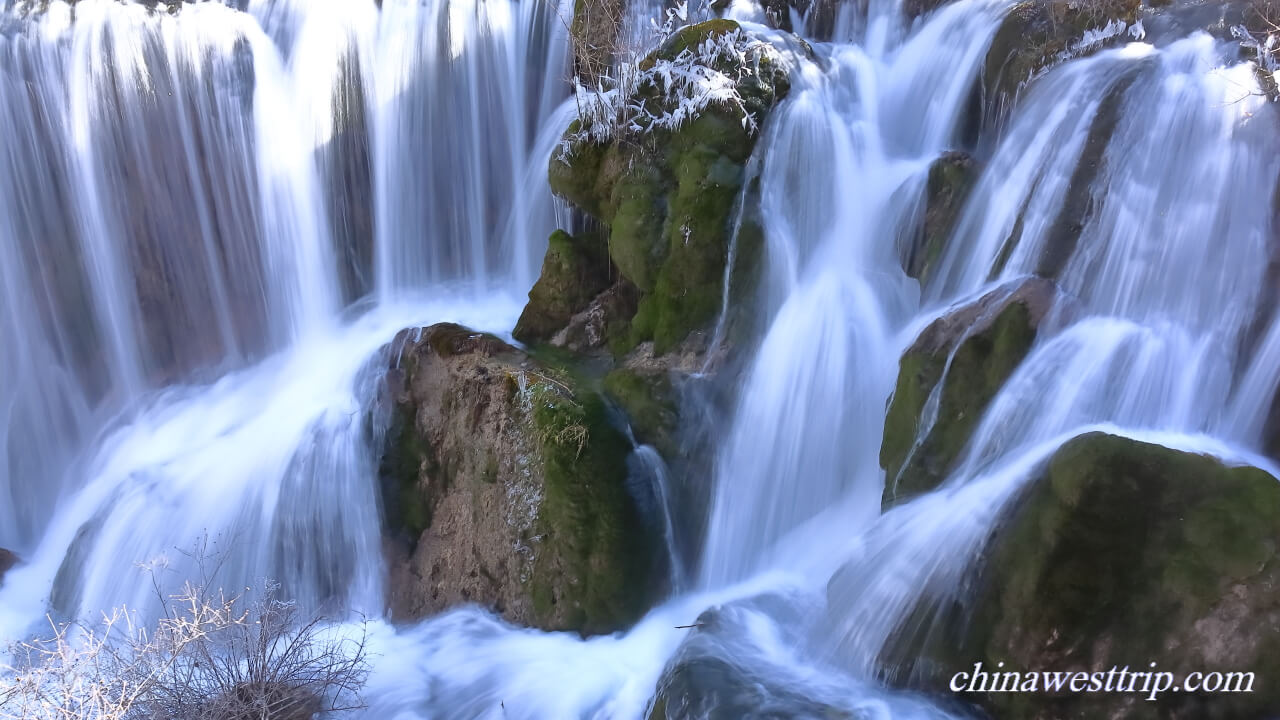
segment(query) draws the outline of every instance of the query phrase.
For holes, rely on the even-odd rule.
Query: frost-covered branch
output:
[[[121,608],[103,616],[98,623],[51,624],[51,635],[10,648],[10,666],[0,666],[0,718],[7,720],[148,720],[155,718],[183,718],[187,720],[261,719],[300,720],[361,708],[359,692],[367,674],[364,630],[346,636],[314,619],[302,622],[293,603],[278,599],[276,586],[268,585],[258,600],[250,601],[188,583],[167,604],[166,612],[151,631],[144,628],[131,611]]]
[[[677,130],[714,105],[732,110],[739,116],[744,128],[754,133],[757,120],[746,106],[738,88],[741,82],[760,72],[763,59],[778,61],[781,56],[772,45],[735,28],[724,32],[711,32],[697,44],[683,49],[673,57],[634,55],[618,63],[610,77],[600,78],[594,88],[575,80],[574,89],[579,118],[576,131],[567,135],[562,146],[562,152],[583,141],[603,143],[621,136],[638,136],[657,130]],[[663,26],[652,25],[660,45],[666,42],[688,18],[687,6],[682,4],[669,12]]]

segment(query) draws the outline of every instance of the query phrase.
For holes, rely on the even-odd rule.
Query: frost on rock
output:
[[[603,144],[621,136],[639,136],[658,130],[678,130],[713,105],[729,109],[739,116],[744,129],[753,134],[757,129],[757,118],[747,107],[739,89],[741,82],[762,74],[762,66],[768,64],[776,68],[783,62],[783,57],[773,45],[754,37],[735,26],[727,32],[711,32],[697,44],[684,48],[672,57],[665,57],[659,52],[644,58],[636,56],[618,64],[613,77],[600,80],[595,88],[586,87],[576,80],[574,89],[578,110],[578,122],[562,141],[561,151],[567,153],[579,142],[588,141]],[[678,9],[669,11],[667,24],[657,30],[663,44],[676,33],[674,22],[688,17]],[[680,31],[694,26],[684,25]]]
[[[1275,92],[1274,88],[1280,85],[1280,56],[1278,52],[1280,48],[1280,40],[1276,32],[1256,33],[1243,25],[1236,25],[1231,28],[1232,35],[1238,40],[1242,48],[1254,54],[1258,70],[1270,80],[1263,85],[1269,85],[1270,95],[1273,101],[1280,99],[1280,93]]]

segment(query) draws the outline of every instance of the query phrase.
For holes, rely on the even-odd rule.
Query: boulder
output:
[[[610,270],[605,244],[592,234],[584,234],[578,238],[558,229],[550,237],[539,278],[529,293],[529,300],[513,332],[513,336],[525,343],[544,342],[569,325],[575,314],[589,306],[594,298],[608,287]]]
[[[902,263],[907,275],[920,281],[921,286],[925,286],[935,263],[941,255],[965,201],[977,178],[977,167],[972,155],[962,151],[948,151],[939,156],[931,165],[926,183],[921,225],[914,242],[903,248]]]
[[[14,566],[19,562],[19,558],[12,552],[4,548],[0,548],[0,586],[2,586],[5,574]]]
[[[1058,292],[1052,282],[1034,276],[994,290],[974,302],[955,308],[930,324],[901,358],[897,384],[886,417],[879,462],[886,472],[883,502],[885,508],[900,500],[936,488],[953,468],[991,400],[1027,355],[1039,333],[1041,323],[1057,300]],[[926,409],[936,391],[936,407]]]
[[[765,52],[746,64],[722,56],[709,68],[733,78],[743,105],[711,105],[678,127],[620,128],[604,142],[579,120],[570,127],[563,147],[550,159],[549,178],[553,191],[598,222],[604,231],[592,247],[608,256],[617,276],[636,289],[635,311],[615,323],[619,337],[609,350],[619,356],[641,342],[653,341],[659,354],[667,352],[690,334],[712,322],[720,309],[736,207],[746,179],[745,165],[757,141],[759,124],[789,89],[788,76],[775,55]],[[734,21],[718,19],[687,27],[674,34],[640,65],[643,71],[662,61],[700,63],[683,51],[697,48],[706,41],[726,37],[754,43]],[[641,83],[632,99],[657,116],[673,111],[652,79]],[[755,249],[740,250],[737,256],[746,264],[758,259]],[[570,315],[586,310],[590,303],[574,297]],[[740,232],[740,244],[760,241],[756,234]],[[755,122],[744,121],[744,109]]]
[[[925,685],[954,698],[947,685],[956,672],[972,672],[977,661],[987,670],[1099,672],[1128,668],[1127,672],[1172,672],[1171,683],[1182,683],[1188,673],[1254,673],[1250,692],[1203,693],[1169,689],[1149,700],[1150,692],[993,692],[969,696],[994,717],[1033,720],[1081,720],[1099,718],[1235,719],[1272,717],[1280,706],[1280,483],[1258,467],[1231,467],[1214,458],[1094,432],[1069,441],[1053,455],[1017,501],[1008,520],[990,537],[984,561],[972,580],[974,591],[964,622],[956,622],[935,635],[923,655],[939,670]],[[1118,670],[1110,681],[1122,683]]]
[[[983,97],[989,115],[1000,117],[1011,108],[1023,85],[1049,68],[1070,57],[1078,57],[1130,39],[1127,34],[1121,33],[1106,41],[1082,45],[1081,41],[1088,31],[1104,29],[1113,22],[1133,24],[1138,19],[1143,0],[1025,0],[1012,7],[998,31],[987,54],[983,76]]]
[[[570,372],[541,363],[499,339],[448,323],[398,334],[393,347],[396,363],[387,376],[392,415],[381,469],[390,537],[390,609],[394,620],[412,620],[465,602],[485,605],[512,622],[550,630],[576,630],[587,634],[616,631],[633,621],[649,606],[655,544],[628,489],[626,459],[632,448],[623,433],[616,428],[600,395]]]
[[[751,628],[767,616],[776,621],[783,642],[801,644],[803,628],[809,627],[805,609],[794,605],[794,599],[775,595],[761,595],[710,609],[700,614],[685,639],[664,668],[648,710],[647,720],[778,720],[782,718],[821,718],[831,720],[851,720],[858,716],[832,702],[826,702],[816,683],[753,646]]]

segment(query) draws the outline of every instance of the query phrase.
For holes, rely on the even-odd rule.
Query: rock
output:
[[[550,339],[551,345],[580,353],[592,352],[602,349],[624,348],[629,344],[630,320],[635,314],[639,294],[630,282],[621,277],[613,286],[593,298],[584,310],[572,316],[567,324]]]
[[[1019,3],[1009,12],[997,33],[988,52],[983,75],[983,96],[990,120],[1001,117],[1009,110],[1024,84],[1067,57],[1086,54],[1111,46],[1106,42],[1090,44],[1086,49],[1077,45],[1087,31],[1101,29],[1113,22],[1134,23],[1142,7],[1142,0],[1026,0]],[[1122,33],[1111,41],[1125,42],[1130,36]]]
[[[570,127],[568,148],[553,155],[548,172],[553,191],[601,223],[608,236],[600,241],[618,274],[637,289],[637,306],[612,350],[619,356],[641,342],[653,341],[660,355],[677,345],[691,332],[709,325],[720,309],[735,207],[742,191],[746,165],[759,133],[744,124],[739,109],[712,105],[676,130],[651,129],[601,143],[575,135],[581,128],[579,121]],[[789,89],[786,71],[768,54],[751,66],[715,67],[722,72],[743,73],[736,86],[746,108],[759,124]],[[661,60],[674,60],[685,50],[712,38],[742,31],[735,21],[712,20],[680,30],[640,65],[646,69]],[[634,101],[646,103],[656,115],[666,111],[654,86],[642,84]],[[756,252],[738,253],[745,263],[755,260]]]
[[[990,693],[975,697],[992,716],[1036,720],[1148,717],[1206,720],[1269,717],[1280,708],[1280,498],[1280,482],[1257,467],[1227,467],[1217,459],[1094,432],[1072,440],[1059,449],[1018,502],[1011,518],[990,540],[985,562],[976,576],[971,622],[952,626],[954,633],[938,638],[931,651],[941,670],[934,689],[954,697],[943,685],[957,672],[972,670],[975,663],[1012,670],[1099,671],[1128,667],[1134,672],[1173,672],[1180,683],[1188,672],[1254,672],[1252,692],[1220,693],[1166,692],[1147,702],[1145,693]]]
[[[678,407],[670,373],[663,371],[642,371],[622,366],[610,372],[604,377],[604,388],[609,397],[619,404],[627,414],[634,434],[638,442],[655,446],[663,457],[672,458],[678,454],[678,445],[675,435],[679,420]]]
[[[565,327],[577,312],[587,307],[594,297],[608,287],[610,267],[606,249],[598,238],[588,236],[578,240],[566,232],[557,230],[550,237],[540,276],[529,293],[529,300],[513,332],[514,337],[526,343],[550,340],[555,333]]]
[[[976,163],[970,154],[960,151],[950,151],[944,153],[931,165],[925,190],[923,221],[915,242],[904,249],[903,266],[908,276],[919,280],[922,286],[926,284],[935,261],[940,257],[965,201],[977,178]]]
[[[821,718],[829,720],[851,720],[859,716],[824,700],[806,677],[793,675],[794,668],[758,652],[749,642],[742,643],[766,614],[775,620],[784,642],[799,644],[803,642],[798,628],[809,628],[808,618],[793,603],[794,598],[763,595],[704,611],[693,624],[693,628],[667,665],[659,681],[647,716],[648,720],[777,720],[783,718]]]
[[[12,552],[4,548],[0,548],[0,586],[2,586],[4,575],[19,562],[19,558]]]
[[[648,608],[655,545],[626,486],[629,442],[611,423],[603,398],[569,373],[548,366],[496,338],[448,323],[397,335],[399,364],[389,374],[388,385],[394,409],[382,471],[389,527],[394,528],[390,554],[390,607],[394,620],[410,620],[463,603],[480,603],[512,622],[545,629],[601,633],[623,628]]]
[[[1056,301],[1058,293],[1052,282],[1039,278],[1030,278],[997,289],[970,304],[954,309],[929,325],[902,357],[897,384],[887,413],[879,462],[886,472],[883,503],[886,508],[899,500],[936,488],[954,466],[991,400],[1029,352],[1038,334],[1041,323]],[[934,419],[929,422],[926,404],[941,381]]]

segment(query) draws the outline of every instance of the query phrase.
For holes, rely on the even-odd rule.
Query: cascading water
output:
[[[308,608],[328,603],[375,613],[382,611],[375,436],[363,420],[375,398],[380,347],[398,328],[445,317],[497,329],[511,327],[541,243],[555,223],[543,170],[556,136],[538,130],[568,122],[556,105],[565,44],[552,7],[540,4],[439,4],[441,15],[418,16],[418,3],[299,3],[253,3],[247,13],[210,2],[171,15],[136,6],[93,0],[6,22],[3,149],[7,164],[4,220],[6,328],[31,349],[5,367],[7,514],[0,539],[30,560],[5,584],[5,615],[35,619],[49,597],[59,611],[79,615],[124,603],[146,609],[156,600],[140,590],[133,564],[162,559],[178,578],[191,572],[190,559],[173,552],[205,536],[230,548],[215,580],[235,587],[269,576]],[[332,207],[335,179],[321,161],[337,152],[352,166],[366,161],[376,206]],[[456,177],[423,188],[423,167],[405,161],[414,142],[466,150],[446,163]],[[348,219],[379,229],[372,246],[349,253],[334,241]],[[415,218],[410,198],[439,197],[440,207],[466,211],[434,228]],[[384,300],[354,325],[339,321],[345,300],[368,291]],[[472,106],[474,117],[435,117],[425,111],[446,90]],[[481,114],[477,106],[492,97],[509,99],[511,112]],[[179,385],[227,373],[212,385]],[[411,304],[395,304],[410,289],[420,297]],[[373,286],[348,285],[349,278],[373,278]],[[465,209],[456,193],[484,204]]]
[[[791,95],[769,120],[756,157],[768,269],[757,299],[766,323],[716,455],[708,529],[693,590],[670,599],[625,634],[590,639],[512,628],[479,609],[459,609],[409,628],[377,627],[367,717],[640,717],[672,657],[719,657],[790,686],[770,698],[784,710],[800,696],[868,717],[939,718],[948,713],[880,686],[876,659],[896,627],[920,600],[952,594],[1002,509],[1037,463],[1072,436],[1099,427],[1269,466],[1255,455],[1280,369],[1280,318],[1261,328],[1277,166],[1272,112],[1247,65],[1229,66],[1223,44],[1201,34],[1156,47],[1139,42],[1064,64],[1036,82],[1000,135],[935,272],[922,288],[901,271],[895,239],[915,225],[930,164],[958,143],[972,89],[1009,1],[962,0],[912,22],[894,0],[843,6],[831,42],[795,55]],[[71,616],[153,601],[130,567],[160,559],[181,579],[192,561],[171,551],[207,536],[229,548],[216,580],[230,586],[272,577],[308,609],[330,605],[382,614],[376,427],[366,425],[387,340],[401,327],[444,319],[499,331],[511,327],[557,217],[545,183],[546,159],[575,110],[567,95],[563,8],[505,0],[373,1],[251,0],[241,9],[201,2],[172,15],[106,0],[84,0],[28,17],[10,10],[0,31],[0,330],[8,335],[0,384],[0,542],[25,558],[0,589],[0,638],[20,634],[52,605]],[[898,356],[922,327],[948,307],[1052,265],[1070,302],[993,402],[944,488],[880,515],[882,475],[876,460]],[[717,628],[682,648],[690,622],[715,606]],[[1085,205],[1091,210],[1064,246],[1063,216]],[[642,447],[634,461],[661,479],[663,463]],[[743,20],[759,15],[749,4],[734,3]]]

